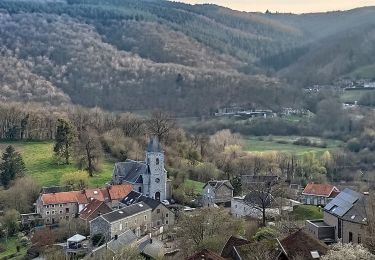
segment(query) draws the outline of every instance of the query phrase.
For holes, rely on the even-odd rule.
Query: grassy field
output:
[[[369,65],[367,66],[363,66],[358,68],[354,71],[347,75],[353,78],[373,78],[375,75],[375,65]]]
[[[203,186],[206,184],[204,183],[192,180],[186,180],[185,183],[186,186],[189,187],[194,188],[195,192],[195,193],[200,194],[202,193]]]
[[[342,102],[350,102],[354,103],[355,101],[359,101],[364,94],[371,92],[375,92],[375,90],[371,89],[368,90],[364,89],[361,89],[357,90],[348,90],[344,91],[341,97]]]
[[[6,259],[4,258],[11,259],[24,259],[24,257],[26,254],[26,248],[21,246],[20,251],[18,254],[17,251],[17,245],[19,245],[19,242],[17,238],[15,237],[10,237],[12,238],[8,238],[6,242],[5,240],[0,240],[0,247],[4,249],[5,251],[0,253],[0,259]],[[18,255],[15,255],[10,258],[9,257],[14,254],[17,254]]]
[[[272,138],[268,137],[256,137],[252,136],[250,137],[245,137],[245,150],[252,152],[270,152],[274,151],[281,152],[285,152],[294,154],[301,155],[308,152],[314,152],[318,154],[321,154],[328,150],[335,149],[341,145],[341,141],[334,140],[328,139],[322,139],[310,137],[309,138],[311,141],[318,142],[324,141],[327,145],[327,148],[312,147],[310,146],[294,145],[293,142],[301,137],[293,136],[286,136],[288,137],[280,136],[272,136]],[[278,143],[280,142],[286,142],[284,143]]]
[[[313,205],[299,205],[298,207],[297,205],[293,212],[290,213],[290,216],[297,220],[304,220],[311,219],[309,220],[318,219],[322,219],[323,217],[323,209]]]
[[[28,175],[32,176],[40,185],[45,186],[58,185],[63,174],[68,172],[72,172],[78,170],[74,164],[68,165],[57,165],[53,160],[53,144],[50,142],[25,142],[21,143],[17,142],[12,143],[8,142],[9,143],[0,143],[0,150],[4,150],[7,145],[12,144],[22,155],[26,165]],[[114,163],[109,160],[104,160],[101,171],[92,178],[89,179],[89,187],[96,187],[101,186],[111,179],[112,172]]]

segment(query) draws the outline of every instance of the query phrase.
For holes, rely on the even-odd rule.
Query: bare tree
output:
[[[266,211],[269,208],[277,205],[275,198],[283,194],[283,188],[279,181],[275,180],[266,181],[254,183],[245,187],[243,187],[244,191],[247,195],[245,197],[244,202],[249,206],[261,212],[262,216],[262,225],[265,226],[267,218]]]
[[[80,166],[88,171],[91,178],[96,170],[97,171],[100,167],[100,162],[103,153],[101,145],[99,141],[99,138],[95,130],[89,129],[85,129],[79,133],[79,140],[76,149],[77,154],[78,158],[78,162]]]
[[[170,114],[158,110],[153,112],[150,119],[148,120],[147,120],[146,124],[148,132],[151,136],[156,136],[161,141],[165,141],[171,129],[175,127],[175,122],[172,118]]]

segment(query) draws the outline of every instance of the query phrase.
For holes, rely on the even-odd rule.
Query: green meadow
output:
[[[21,153],[25,163],[27,171],[27,175],[32,176],[40,185],[44,186],[59,185],[61,177],[66,173],[77,171],[78,169],[75,164],[67,165],[59,165],[55,163],[53,156],[53,142],[7,142],[5,143],[0,143],[0,150],[3,151],[7,145],[13,145],[17,151]],[[114,162],[109,159],[104,159],[101,171],[95,174],[95,176],[89,179],[89,187],[95,187],[102,186],[111,179]]]
[[[302,155],[309,152],[313,152],[317,154],[322,154],[326,151],[332,150],[338,148],[342,143],[341,141],[329,139],[323,139],[311,137],[308,137],[311,141],[316,142],[324,142],[328,145],[326,148],[298,145],[293,144],[294,141],[302,137],[292,136],[276,136],[268,137],[270,136],[257,137],[253,136],[244,137],[244,150],[251,152],[282,152],[294,154],[298,155]]]

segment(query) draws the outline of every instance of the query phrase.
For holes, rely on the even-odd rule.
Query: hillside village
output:
[[[208,0],[208,4],[192,4],[193,0],[170,1],[164,0],[4,0],[0,2],[0,260],[140,260],[151,259],[182,260],[375,260],[375,7],[351,0],[319,1],[282,1],[285,10],[273,1],[220,1]],[[302,13],[288,13],[298,7]],[[308,2],[321,7],[314,10]],[[249,11],[238,7],[247,4]]]
[[[203,186],[201,195],[193,207],[176,203],[171,188],[171,184],[164,166],[165,153],[157,137],[152,137],[149,142],[144,160],[138,161],[128,160],[114,164],[112,177],[104,187],[73,190],[67,186],[59,186],[43,187],[35,203],[35,212],[21,214],[21,224],[30,237],[31,245],[28,251],[28,260],[38,256],[42,248],[52,246],[49,240],[50,232],[66,221],[79,223],[69,227],[75,235],[54,243],[55,251],[69,259],[138,259],[138,254],[148,259],[173,259],[182,258],[195,260],[210,259],[253,259],[258,256],[264,259],[321,259],[329,250],[328,246],[338,242],[356,245],[365,242],[371,217],[367,212],[375,205],[370,205],[369,192],[360,193],[349,188],[340,188],[329,184],[309,183],[304,187],[292,183],[275,175],[241,175],[241,192],[237,192],[229,180],[210,180]],[[244,237],[239,233],[222,234],[226,243],[219,253],[206,248],[188,255],[183,255],[177,238],[181,228],[179,221],[191,220],[191,225],[196,225],[193,219],[214,211],[226,215],[228,219],[241,219],[259,224],[260,232],[266,232],[254,241]],[[300,207],[314,207],[321,218],[317,219],[312,215],[305,215],[306,219],[294,220],[289,217]],[[188,238],[193,240],[200,234],[194,232],[187,234]],[[273,233],[274,227],[282,228],[283,233]],[[40,255],[39,259],[48,259]],[[215,218],[210,221],[221,221]],[[259,251],[259,246],[265,247]],[[195,227],[183,227],[189,229]]]

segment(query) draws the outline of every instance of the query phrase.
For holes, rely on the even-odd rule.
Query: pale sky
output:
[[[345,10],[352,9],[357,7],[370,6],[375,6],[375,0],[173,0],[179,2],[183,2],[193,4],[199,4],[210,3],[228,7],[234,9],[244,11],[257,11],[264,12],[268,9],[273,12],[277,11],[280,12],[306,13],[315,12],[321,12],[339,10]]]

